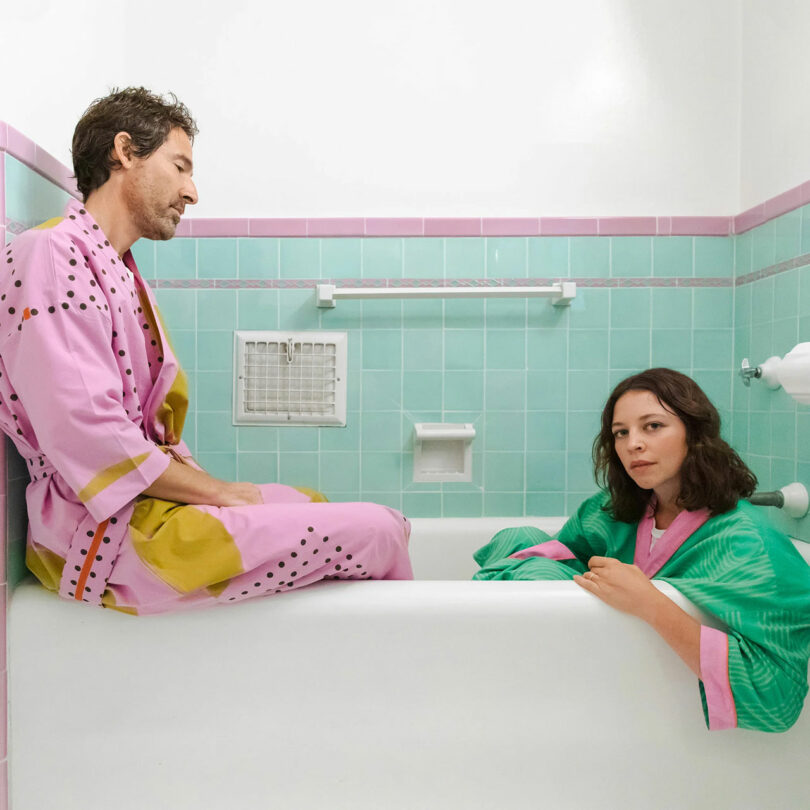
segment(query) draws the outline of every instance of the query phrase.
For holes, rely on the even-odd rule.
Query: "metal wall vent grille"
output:
[[[345,332],[290,332],[240,331],[235,333],[234,424],[307,425],[346,425],[346,390],[347,336]]]

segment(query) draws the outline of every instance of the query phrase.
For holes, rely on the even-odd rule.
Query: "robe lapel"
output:
[[[650,501],[644,516],[638,525],[634,558],[634,563],[651,579],[664,565],[688,538],[709,519],[711,513],[706,509],[691,511],[684,510],[680,512],[661,538],[656,543],[654,549],[650,549],[654,520],[655,498]]]

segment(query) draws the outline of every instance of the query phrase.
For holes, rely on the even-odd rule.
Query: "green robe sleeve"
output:
[[[621,525],[627,533],[628,524],[616,524],[602,508],[606,498],[605,493],[599,493],[585,501],[563,527],[556,538],[534,527],[509,528],[497,533],[490,542],[475,553],[474,558],[481,568],[472,578],[479,580],[505,579],[512,580],[566,580],[586,571],[588,560],[593,556],[616,555],[621,546],[622,531],[614,528]],[[511,556],[531,549],[533,554],[522,559]]]
[[[810,568],[786,536],[772,528],[758,509],[742,501],[735,509],[708,522],[699,531],[699,540],[664,566],[658,578],[668,581],[697,606],[718,619],[719,629],[704,626],[701,631],[701,675],[700,690],[706,723],[710,729],[736,727],[775,732],[790,729],[800,714],[808,688],[807,679],[810,650]]]

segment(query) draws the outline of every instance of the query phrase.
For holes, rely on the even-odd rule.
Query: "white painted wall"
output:
[[[810,4],[805,0],[744,0],[742,19],[742,110],[741,125],[740,210],[746,209],[810,179],[810,60],[807,53],[810,40]]]
[[[28,0],[4,5],[0,15],[0,116],[67,163],[73,126],[88,102],[115,85],[144,84],[160,91],[174,90],[190,106],[202,129],[194,152],[201,197],[195,216],[437,216],[735,214],[739,212],[740,0],[451,0],[299,0],[295,2],[232,0],[225,4],[147,0],[132,5],[96,0]]]

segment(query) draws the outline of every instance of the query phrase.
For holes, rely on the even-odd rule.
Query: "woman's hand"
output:
[[[588,565],[590,570],[583,575],[574,575],[574,581],[612,607],[620,611],[634,615],[646,621],[651,621],[662,594],[652,584],[650,580],[637,566],[623,563],[613,558],[595,556],[590,558]]]
[[[664,594],[660,592],[637,566],[623,563],[615,559],[593,556],[588,563],[590,570],[583,575],[574,575],[575,582],[617,610],[636,616],[649,624],[677,653],[697,676],[701,678],[700,653],[701,624],[686,613]]]

